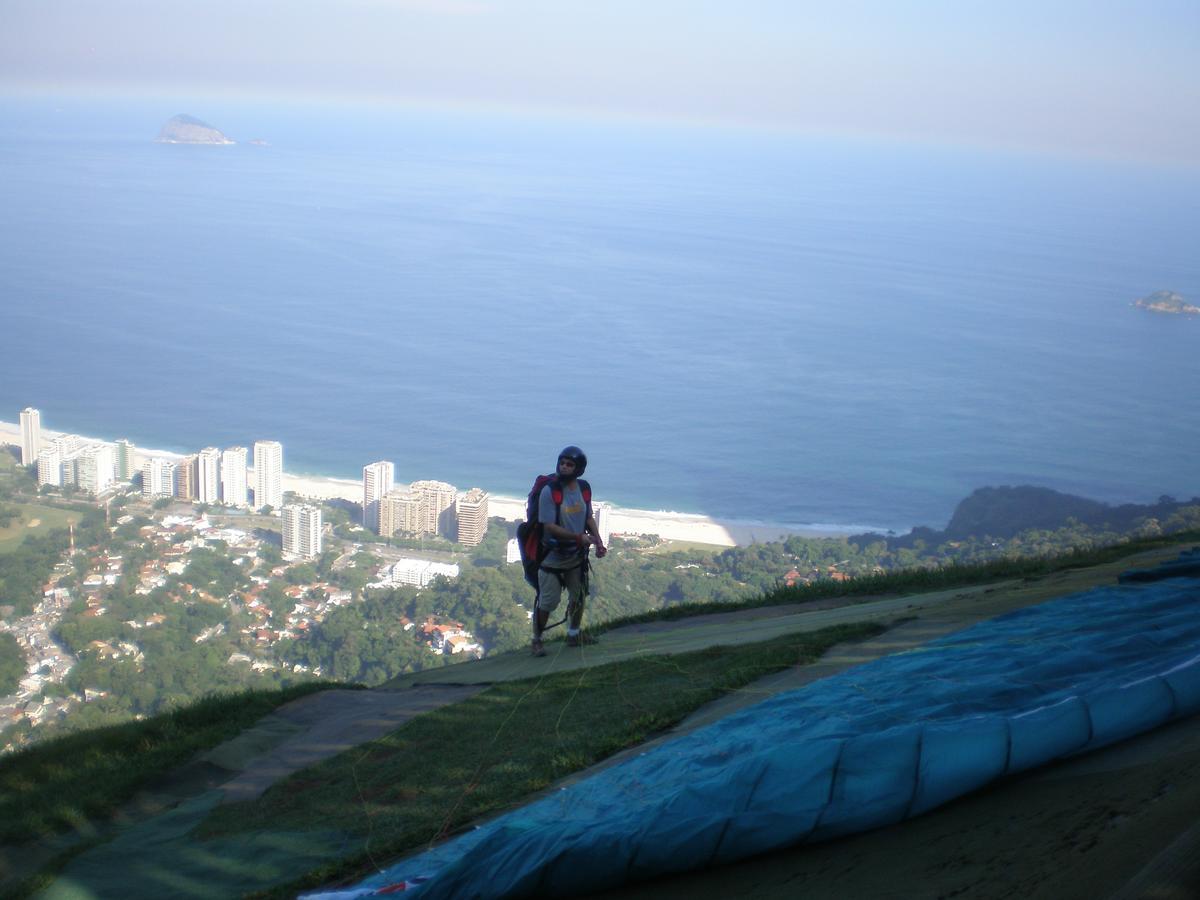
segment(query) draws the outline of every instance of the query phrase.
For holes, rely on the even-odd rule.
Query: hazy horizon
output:
[[[466,109],[508,109],[888,138],[1195,165],[1200,161],[1200,5],[1161,0],[1146,4],[1062,2],[1048,5],[1023,0],[987,9],[942,3],[860,0],[831,7],[760,0],[732,8],[705,0],[588,4],[566,0],[352,0],[334,7],[267,0],[197,6],[129,0],[84,5],[73,0],[0,0],[0,89],[11,97],[33,95],[161,97],[173,113],[215,114],[175,107],[197,97],[235,101],[392,103]]]

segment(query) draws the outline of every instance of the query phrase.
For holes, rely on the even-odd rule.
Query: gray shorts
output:
[[[582,565],[577,565],[571,568],[548,570],[544,567],[538,571],[539,591],[538,608],[547,612],[553,612],[560,604],[563,587],[567,590],[569,605],[578,606],[582,599],[583,590]],[[562,575],[561,582],[558,573]]]

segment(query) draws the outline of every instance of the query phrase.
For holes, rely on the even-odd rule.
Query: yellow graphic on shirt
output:
[[[583,511],[584,507],[583,503],[577,503],[570,506],[563,506],[561,509],[562,513],[566,515],[574,515]]]

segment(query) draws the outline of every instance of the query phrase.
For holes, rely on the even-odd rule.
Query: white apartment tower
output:
[[[610,507],[606,503],[594,502],[592,505],[594,519],[602,542],[606,545],[610,542],[611,532]]]
[[[261,509],[269,505],[273,510],[279,510],[282,505],[282,444],[277,441],[256,441],[253,448],[254,458],[254,485],[255,509]]]
[[[195,499],[202,503],[216,503],[220,501],[220,461],[221,453],[219,449],[214,447],[203,448],[199,453],[197,461],[198,473]]]
[[[363,526],[377,533],[380,531],[380,501],[394,487],[394,464],[388,461],[379,461],[363,467]]]
[[[142,467],[143,483],[143,495],[148,498],[165,497],[173,496],[175,492],[176,465],[173,461],[156,456],[146,460]]]
[[[38,454],[37,463],[37,476],[39,485],[62,486],[62,451],[56,446],[52,446],[43,450]]]
[[[248,506],[247,489],[247,447],[231,447],[222,452],[220,466],[221,490],[222,502],[230,506],[243,507]]]
[[[81,436],[73,434],[59,435],[51,441],[52,448],[58,452],[58,459],[59,485],[77,485],[78,458],[85,446],[86,442]]]
[[[110,444],[93,443],[80,450],[76,459],[76,483],[81,490],[96,495],[103,494],[114,482],[114,455],[113,448]]]
[[[21,465],[28,466],[37,464],[41,446],[40,410],[32,408],[26,408],[20,412],[21,446]]]
[[[319,507],[299,504],[288,504],[282,508],[282,524],[283,550],[285,554],[306,558],[318,557],[322,551],[322,515]]]
[[[453,512],[457,491],[453,485],[437,481],[416,481],[410,486],[410,490],[418,495],[421,501],[422,531],[426,533],[452,535],[456,531],[452,526]]]
[[[480,488],[473,488],[456,498],[457,537],[458,543],[468,546],[475,546],[481,543],[487,531],[488,521],[488,493]]]

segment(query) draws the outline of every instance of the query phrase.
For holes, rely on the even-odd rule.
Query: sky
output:
[[[0,0],[0,94],[32,93],[218,96],[490,106],[709,122],[1013,148],[1200,165],[1200,2],[1189,0],[575,0]]]

